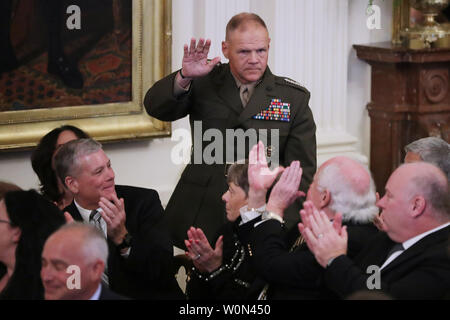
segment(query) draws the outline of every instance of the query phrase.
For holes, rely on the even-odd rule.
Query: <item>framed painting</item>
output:
[[[8,30],[9,34],[0,32],[5,50],[10,49],[12,55],[5,54],[0,62],[0,150],[26,149],[34,147],[42,136],[54,128],[66,124],[77,126],[99,141],[103,142],[146,138],[171,135],[171,124],[159,121],[149,116],[143,106],[143,98],[146,90],[155,82],[171,71],[171,0],[104,0],[100,1],[80,0],[1,0],[7,8],[0,8],[8,12],[7,27],[2,26],[2,30]],[[45,10],[38,8],[44,4]],[[49,15],[41,12],[54,12]]]

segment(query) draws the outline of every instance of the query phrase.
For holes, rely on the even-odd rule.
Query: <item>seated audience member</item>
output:
[[[102,232],[93,226],[76,222],[65,225],[59,229],[48,238],[44,246],[42,254],[42,262],[41,277],[45,292],[45,300],[123,300],[125,298],[109,290],[106,286],[101,284],[103,271],[104,272],[108,255],[108,246],[105,238]],[[68,285],[69,282],[73,287],[69,288]]]
[[[284,210],[298,195],[302,171],[298,161],[294,161],[291,166],[285,169],[280,179],[273,188],[268,201],[262,223],[255,227],[251,241],[256,271],[269,284],[259,298],[276,299],[314,299],[337,298],[324,287],[322,282],[323,270],[317,263],[300,236],[293,246],[289,247],[282,237],[284,227],[282,219]],[[314,204],[326,213],[327,219],[333,220],[338,212],[342,212],[344,224],[349,228],[349,255],[355,256],[378,231],[371,222],[378,213],[375,203],[376,199],[374,183],[369,171],[358,162],[346,157],[334,157],[320,166],[307,193],[307,200],[304,207]],[[256,202],[250,196],[248,205],[259,206],[265,202],[265,194],[267,188],[257,187],[257,183],[250,185],[251,195],[260,193],[260,201]],[[252,165],[250,162],[249,181],[256,181],[265,175],[260,174],[264,169],[252,171]],[[260,159],[265,157],[263,152]]]
[[[40,276],[41,262],[41,255],[44,244],[48,236],[65,223],[64,216],[57,207],[34,190],[27,191],[8,191],[0,202],[0,260],[6,267],[6,273],[0,275],[0,300],[20,300],[43,299],[44,292]]]
[[[187,287],[187,294],[189,299],[216,299],[220,300],[231,299],[256,299],[256,296],[249,295],[249,287],[255,279],[255,273],[252,266],[251,259],[252,252],[248,250],[248,239],[255,225],[261,221],[261,213],[264,209],[264,206],[253,211],[247,211],[247,202],[249,185],[248,178],[248,164],[233,164],[229,169],[227,175],[228,190],[223,194],[222,199],[225,203],[226,215],[228,222],[219,230],[214,249],[209,243],[206,237],[201,229],[192,227],[188,230],[188,240],[184,240],[188,250],[188,254],[194,265]]]
[[[59,149],[55,156],[55,166],[57,174],[74,196],[74,201],[65,209],[75,220],[93,224],[102,231],[107,239],[109,250],[109,254],[106,272],[110,289],[124,296],[137,299],[168,299],[183,298],[183,294],[176,281],[173,263],[173,247],[171,241],[159,224],[163,214],[163,210],[158,194],[155,190],[119,185],[115,185],[115,174],[111,166],[111,162],[103,150],[101,144],[91,139],[81,139],[68,142]]]
[[[6,182],[0,181],[0,201],[2,200],[7,192],[13,191],[17,191],[21,190],[21,188],[14,184]],[[0,264],[0,279],[2,279],[2,278],[6,272],[6,267],[1,261]]]
[[[67,190],[56,176],[52,162],[54,155],[61,145],[69,141],[89,137],[85,132],[78,128],[70,125],[65,125],[54,129],[48,133],[42,138],[31,156],[32,167],[39,179],[40,183],[40,191],[49,200],[56,203],[61,210],[71,203],[73,199],[73,195]]]
[[[406,163],[410,163],[420,161],[428,162],[438,167],[446,174],[448,179],[450,180],[450,144],[442,139],[435,137],[427,137],[412,142],[405,147],[405,151],[406,153],[404,161]]]
[[[347,255],[348,234],[345,226],[341,227],[338,222],[333,226],[324,213],[313,209],[302,213],[302,222],[298,226],[317,262],[325,269],[325,284],[342,298],[347,297],[357,291],[366,290],[370,284],[372,291],[379,290],[395,299],[443,299],[450,291],[450,261],[448,253],[450,229],[450,192],[448,179],[440,169],[429,163],[418,162],[403,165],[396,169],[387,181],[385,196],[377,202],[386,227],[384,233],[379,233],[354,260]],[[367,273],[369,266],[375,267],[378,271]]]
[[[405,147],[405,151],[406,153],[404,161],[406,163],[411,163],[421,161],[430,163],[436,166],[442,170],[450,181],[450,145],[442,139],[435,137],[427,137],[412,142]],[[374,222],[379,230],[384,231],[385,227],[383,222],[380,216],[377,216]]]

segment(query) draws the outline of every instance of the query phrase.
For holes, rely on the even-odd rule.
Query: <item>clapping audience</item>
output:
[[[270,299],[327,299],[336,297],[323,286],[323,270],[316,261],[304,242],[302,237],[298,237],[293,246],[289,246],[283,236],[284,229],[283,218],[284,211],[300,194],[298,190],[300,184],[302,171],[299,162],[293,162],[290,167],[286,168],[271,192],[263,218],[264,222],[255,227],[251,243],[254,255],[256,270],[267,283],[260,297]],[[345,157],[335,157],[322,164],[316,174],[307,194],[307,202],[303,203],[306,208],[315,206],[324,212],[328,220],[334,221],[338,212],[342,212],[342,220],[348,228],[350,236],[349,255],[354,257],[377,232],[371,221],[379,213],[375,205],[376,200],[374,183],[368,170],[357,162]],[[252,195],[260,193],[261,201],[258,206],[265,202],[265,193],[268,189],[260,188],[250,182],[250,190]],[[257,181],[258,177],[252,175],[262,176],[267,167],[259,165],[259,170],[249,170],[250,181]],[[260,158],[264,163],[264,153],[260,153]],[[250,169],[259,164],[250,164]],[[259,150],[264,147],[260,143]],[[249,202],[256,201],[250,198]]]
[[[306,194],[299,189],[302,179],[302,164],[295,160],[287,167],[268,168],[264,145],[260,142],[252,148],[246,164],[231,164],[226,175],[228,189],[222,196],[228,222],[222,225],[213,243],[208,242],[204,229],[193,227],[187,230],[186,255],[192,265],[184,297],[174,278],[172,242],[160,220],[164,212],[155,190],[116,185],[111,163],[99,144],[76,127],[64,126],[53,130],[43,137],[32,156],[32,165],[40,180],[42,196],[33,190],[23,191],[14,184],[0,182],[0,299],[118,300],[130,298],[145,299],[237,300],[276,299],[358,299],[365,296],[393,299],[441,299],[450,297],[450,189],[449,185],[450,145],[439,138],[426,138],[415,141],[405,147],[405,163],[393,172],[386,184],[384,197],[377,196],[370,171],[357,161],[343,156],[331,158],[320,166]],[[284,221],[284,212],[297,198],[307,196],[300,214],[301,221],[298,226],[287,231]],[[67,271],[70,266],[77,266],[81,272],[81,288],[69,288],[67,282],[70,275]]]
[[[188,256],[192,259],[194,267],[190,275],[191,279],[187,286],[188,299],[194,299],[222,300],[227,299],[256,299],[256,292],[250,289],[257,278],[252,261],[252,251],[249,245],[249,238],[253,232],[254,226],[261,222],[261,216],[265,206],[249,210],[247,205],[249,194],[248,164],[234,164],[229,167],[227,178],[229,188],[221,198],[225,203],[227,222],[219,231],[214,248],[208,241],[202,229],[191,227],[187,233],[189,239],[185,241]],[[276,176],[275,172],[272,176]]]
[[[347,228],[339,223],[333,224],[324,213],[311,208],[302,212],[302,223],[298,226],[317,262],[325,269],[325,282],[327,287],[343,298],[359,290],[369,289],[382,291],[396,299],[442,299],[448,295],[450,288],[449,234],[450,230],[450,191],[447,177],[439,168],[424,162],[404,164],[394,171],[387,182],[385,196],[378,201],[385,227],[385,233],[381,233],[354,259],[347,257],[348,237]],[[368,267],[379,278],[370,283],[372,274],[367,273]]]

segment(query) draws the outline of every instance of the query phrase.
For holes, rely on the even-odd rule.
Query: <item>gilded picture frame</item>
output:
[[[4,151],[8,150],[27,149],[36,146],[42,136],[54,128],[65,124],[69,124],[79,127],[87,132],[98,141],[104,142],[125,140],[144,139],[154,137],[169,136],[171,132],[170,123],[163,122],[151,117],[147,114],[143,105],[143,100],[146,90],[155,82],[170,72],[171,68],[171,0],[132,0],[132,88],[132,100],[128,102],[39,109],[0,112],[0,150]]]

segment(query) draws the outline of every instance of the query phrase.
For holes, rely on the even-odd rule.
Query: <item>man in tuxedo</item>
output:
[[[107,239],[109,250],[109,255],[106,272],[109,287],[114,291],[130,298],[163,299],[182,298],[182,294],[174,276],[172,243],[164,230],[159,224],[163,214],[163,209],[156,190],[125,186],[115,185],[115,175],[109,159],[103,151],[101,144],[91,139],[80,139],[66,143],[60,148],[55,156],[55,166],[57,175],[65,185],[74,195],[74,201],[64,210],[70,213],[73,219],[94,225],[101,230]]]
[[[45,290],[45,300],[122,300],[126,298],[109,290],[106,286],[101,284],[102,278],[106,265],[108,254],[108,246],[105,238],[102,232],[93,226],[75,222],[65,225],[50,236],[45,243],[42,255],[41,279]],[[69,288],[69,284],[73,286]]]
[[[353,260],[347,256],[348,237],[346,227],[342,227],[338,224],[332,225],[323,212],[311,211],[302,215],[302,223],[298,225],[300,230],[317,261],[325,270],[326,285],[342,297],[364,289],[380,290],[396,299],[443,299],[450,291],[450,259],[448,254],[450,230],[450,194],[449,183],[444,173],[438,168],[431,164],[423,162],[416,162],[402,165],[394,171],[387,182],[385,196],[376,203],[382,210],[381,215],[385,225],[385,233],[381,233]]]
[[[254,229],[251,245],[257,271],[268,284],[260,298],[275,299],[326,299],[337,297],[323,286],[323,270],[307,247],[302,237],[298,237],[293,246],[283,237],[284,227],[283,223],[284,211],[298,195],[298,188],[302,175],[302,171],[299,163],[293,162],[283,173],[280,179],[271,192],[266,208],[268,214],[263,214],[263,222]],[[348,227],[350,236],[349,255],[353,257],[374,237],[377,231],[372,221],[378,213],[376,206],[375,186],[370,173],[366,168],[356,161],[347,157],[340,156],[332,158],[320,166],[307,193],[307,200],[304,204],[305,208],[313,204],[325,212],[328,219],[332,221],[338,212],[342,212],[344,224]],[[259,189],[257,181],[265,178],[261,170],[255,172],[254,178],[249,180],[256,182],[250,184],[251,194],[248,202],[253,206],[258,206],[265,202],[265,189]],[[255,202],[257,196],[253,199],[252,194],[261,194],[261,202]],[[249,178],[254,175],[249,174]]]
[[[210,242],[214,241],[214,236],[225,221],[221,196],[227,189],[225,175],[227,164],[237,162],[246,158],[250,149],[257,141],[266,139],[267,154],[271,157],[272,163],[277,162],[286,167],[294,160],[301,160],[304,171],[302,189],[307,190],[316,169],[316,148],[315,125],[312,113],[308,105],[310,96],[309,91],[293,80],[273,75],[267,65],[270,44],[270,40],[266,24],[258,15],[251,13],[240,13],[231,18],[226,27],[226,37],[222,44],[222,52],[230,63],[220,64],[220,56],[208,61],[211,40],[200,39],[197,44],[196,39],[191,39],[190,46],[185,45],[181,71],[177,71],[157,82],[148,90],[144,102],[145,108],[150,115],[162,121],[174,121],[189,115],[193,142],[191,161],[186,167],[166,207],[166,219],[177,247],[183,248],[186,229],[192,226],[201,228]],[[302,204],[298,201],[290,207],[285,217],[288,227],[295,226],[299,219],[298,211]],[[218,132],[223,139],[210,144],[211,139],[206,138],[210,132]],[[205,159],[204,155],[209,156],[213,145],[218,146],[213,159]]]

